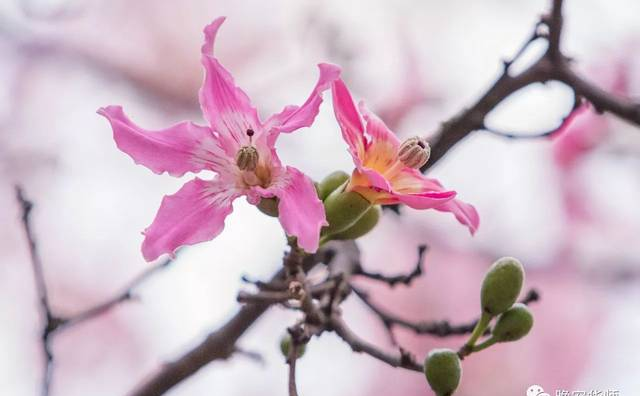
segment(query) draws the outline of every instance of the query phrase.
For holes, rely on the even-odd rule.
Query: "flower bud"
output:
[[[258,165],[259,155],[255,147],[251,146],[242,146],[236,154],[235,160],[237,165],[240,170],[247,171],[254,171]]]
[[[323,201],[336,189],[345,183],[349,179],[349,175],[342,171],[335,171],[330,174],[323,179],[318,185],[317,190],[319,198]]]
[[[276,197],[272,197],[270,198],[261,198],[261,199],[257,206],[260,211],[269,216],[274,217],[278,217],[279,215],[278,204],[279,206],[279,199]]]
[[[326,218],[329,225],[322,230],[322,235],[327,236],[342,232],[354,225],[369,209],[373,205],[369,201],[360,194],[353,191],[343,191],[340,188],[335,190],[326,198],[324,202]]]
[[[520,303],[516,303],[509,309],[500,315],[492,331],[492,337],[496,339],[497,342],[507,342],[519,340],[528,334],[532,327],[534,322],[533,316],[527,306]]]
[[[504,257],[495,262],[490,268],[485,276],[481,290],[481,306],[484,312],[493,316],[503,313],[515,303],[521,290],[524,280],[524,270],[522,265],[517,259],[509,257]]]
[[[290,334],[286,334],[286,335],[282,337],[280,344],[280,349],[284,357],[288,359],[292,341]],[[296,358],[301,358],[304,354],[306,350],[306,344],[301,344],[303,345],[298,345],[296,353]]]
[[[457,388],[461,379],[462,371],[460,360],[456,352],[449,349],[435,349],[430,352],[424,364],[424,372],[430,386],[437,396],[451,396]]]
[[[399,159],[405,166],[416,169],[420,168],[427,163],[431,152],[429,144],[423,139],[419,137],[412,137],[403,142],[399,149],[398,155]]]
[[[344,231],[338,233],[331,236],[331,239],[336,240],[349,240],[356,239],[366,234],[376,226],[379,220],[381,214],[381,210],[379,206],[371,206],[356,223]]]

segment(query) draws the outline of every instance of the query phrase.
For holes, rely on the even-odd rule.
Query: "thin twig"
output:
[[[331,323],[331,329],[344,341],[349,345],[354,352],[360,352],[365,353],[393,367],[399,367],[420,372],[422,371],[422,366],[416,362],[412,355],[401,348],[399,354],[392,354],[382,350],[376,346],[362,339],[356,334],[338,317],[333,317]]]
[[[62,319],[61,327],[66,327],[73,326],[105,313],[120,303],[134,299],[135,297],[133,293],[134,289],[154,274],[165,269],[169,266],[174,263],[175,259],[165,259],[165,260],[144,270],[125,285],[120,292],[104,301],[79,313]]]
[[[33,232],[30,215],[34,205],[25,196],[23,190],[20,186],[15,186],[16,199],[20,205],[22,213],[21,219],[24,231],[28,244],[31,262],[35,280],[36,289],[42,313],[45,323],[41,335],[41,345],[44,358],[44,368],[41,392],[42,396],[47,396],[50,392],[51,382],[54,366],[54,358],[51,348],[50,341],[52,333],[60,326],[61,320],[54,315],[51,309],[42,264]]]
[[[380,281],[386,283],[391,287],[401,284],[408,286],[412,283],[412,281],[423,274],[423,263],[424,255],[427,250],[427,245],[420,245],[418,248],[418,258],[415,266],[411,273],[392,276],[385,275],[380,273],[366,272],[360,264],[354,273],[355,275],[359,275],[371,279]]]
[[[199,344],[175,360],[164,364],[154,373],[148,377],[131,392],[128,396],[160,396],[196,372],[209,363],[218,360],[224,360],[232,355],[237,341],[255,322],[259,318],[266,312],[270,305],[266,304],[251,304],[242,306],[232,318],[218,329],[212,332]],[[315,255],[305,257],[303,261],[303,268],[306,272],[320,262],[328,263],[334,260],[340,261],[344,253],[338,247],[349,242],[334,243],[318,251]],[[273,284],[285,282],[285,269],[283,268],[274,274],[268,283]]]
[[[291,352],[288,360],[289,370],[289,379],[288,384],[289,392],[289,396],[298,396],[297,388],[296,383],[296,370],[297,352],[298,348],[296,344],[292,342],[291,348]]]
[[[568,114],[564,117],[562,119],[558,126],[552,129],[546,131],[531,133],[507,132],[486,126],[482,127],[484,131],[489,132],[497,136],[510,139],[542,139],[550,137],[556,134],[561,133],[572,123],[574,119],[585,112],[589,107],[583,104],[579,97],[575,96],[574,104]]]
[[[157,272],[169,266],[174,260],[168,259],[143,271],[132,279],[119,293],[112,297],[75,315],[65,316],[54,313],[50,305],[48,292],[44,275],[42,262],[38,251],[30,216],[34,204],[25,197],[23,190],[20,186],[15,186],[16,198],[22,211],[21,218],[25,236],[28,242],[30,256],[33,269],[37,294],[45,321],[41,336],[41,342],[45,365],[43,372],[42,388],[41,395],[49,396],[54,367],[54,356],[52,350],[51,343],[54,335],[65,329],[76,325],[105,313],[118,304],[133,298],[133,289]]]
[[[430,335],[440,337],[446,337],[471,333],[475,327],[478,319],[463,324],[453,325],[448,321],[444,320],[440,321],[420,321],[416,322],[404,319],[384,309],[373,303],[367,294],[359,288],[352,286],[353,293],[379,318],[389,333],[393,334],[393,326],[399,326],[408,329],[419,335]],[[533,302],[538,301],[540,297],[536,289],[530,289],[525,296],[520,302],[527,305]]]

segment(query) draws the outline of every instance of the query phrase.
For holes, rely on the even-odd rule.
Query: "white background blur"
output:
[[[474,99],[499,76],[502,59],[511,56],[527,38],[548,0],[422,1],[303,1],[1,0],[0,15],[0,395],[38,395],[42,368],[38,336],[42,324],[12,184],[20,183],[35,203],[34,224],[54,310],[70,314],[107,298],[148,265],[140,256],[141,231],[152,221],[163,195],[174,193],[185,180],[153,174],[116,149],[108,123],[94,112],[101,106],[120,103],[135,122],[154,130],[188,118],[202,124],[196,94],[203,75],[198,60],[203,26],[221,14],[228,16],[216,42],[216,54],[265,117],[287,104],[301,104],[316,80],[316,62],[338,63],[357,100],[364,99],[402,136],[427,134]],[[519,343],[501,345],[467,359],[460,395],[523,396],[528,386],[537,382],[547,390],[619,390],[621,396],[640,395],[640,341],[640,130],[610,118],[611,133],[582,159],[572,176],[584,187],[578,193],[590,216],[575,223],[563,205],[564,178],[553,160],[551,141],[507,141],[479,131],[459,144],[429,173],[479,209],[481,228],[474,238],[448,214],[404,210],[401,218],[388,212],[379,227],[361,242],[366,267],[395,274],[413,266],[416,245],[426,242],[433,248],[426,261],[427,274],[411,291],[380,292],[387,306],[416,319],[450,319],[459,323],[476,317],[477,296],[483,271],[497,257],[508,254],[522,259],[528,271],[528,285],[539,289],[543,300],[533,308],[537,321],[532,334]],[[137,289],[141,301],[123,304],[101,317],[56,336],[53,396],[123,395],[166,359],[176,358],[236,311],[241,274],[263,280],[278,268],[285,241],[277,221],[262,215],[240,198],[220,237],[187,250],[174,265]],[[629,65],[629,95],[640,98],[640,3],[634,0],[566,0],[564,48],[588,77],[606,85],[606,71],[619,61]],[[422,376],[389,367],[353,352],[331,333],[312,341],[298,371],[299,391],[304,396],[336,395],[431,394]],[[265,316],[238,344],[265,356],[264,366],[242,356],[212,364],[168,393],[172,395],[286,395],[286,367],[278,349],[278,339],[296,315],[277,309]],[[349,172],[352,167],[328,100],[312,127],[280,138],[278,149],[283,160],[317,179],[338,168]],[[572,93],[558,84],[531,87],[511,98],[491,115],[489,124],[499,129],[534,132],[554,127],[572,105]],[[346,303],[346,320],[365,337],[389,348],[381,325],[355,300]],[[400,339],[423,357],[432,346],[460,345],[461,340],[422,340],[403,332]],[[534,45],[528,60],[544,49]]]

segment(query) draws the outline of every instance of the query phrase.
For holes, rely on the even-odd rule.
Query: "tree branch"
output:
[[[21,217],[23,228],[28,244],[29,252],[36,286],[36,290],[40,304],[41,311],[45,321],[41,336],[41,343],[44,360],[44,370],[42,382],[41,394],[45,396],[49,395],[51,382],[54,366],[54,359],[50,344],[51,334],[61,325],[61,320],[53,314],[50,305],[42,264],[37,247],[31,223],[31,212],[33,208],[33,203],[26,198],[22,189],[20,186],[15,186],[16,199],[20,205],[22,213]]]
[[[362,339],[358,336],[350,329],[346,325],[340,318],[334,317],[331,322],[331,329],[344,341],[349,345],[354,352],[360,352],[365,353],[393,367],[399,367],[415,371],[422,372],[422,365],[418,364],[412,356],[402,349],[398,355],[385,352],[374,345]]]
[[[174,260],[168,259],[145,270],[134,278],[123,288],[121,292],[103,302],[74,315],[65,316],[54,313],[50,305],[43,269],[31,223],[31,212],[34,204],[25,197],[22,187],[15,186],[16,199],[21,209],[21,218],[24,231],[28,244],[30,256],[34,274],[36,289],[45,321],[41,335],[41,342],[45,365],[44,365],[41,395],[47,396],[50,392],[54,366],[54,357],[51,346],[53,336],[61,331],[103,314],[121,302],[132,299],[133,289],[157,272],[169,266]]]
[[[504,69],[502,74],[488,90],[470,107],[462,111],[441,125],[432,144],[430,161],[420,169],[424,172],[443,157],[446,152],[472,132],[478,130],[486,129],[485,120],[488,114],[507,98],[524,87],[537,83],[544,83],[551,80],[561,82],[573,90],[576,96],[585,98],[600,112],[609,112],[640,127],[640,103],[607,92],[577,74],[573,69],[568,58],[561,52],[561,40],[563,27],[562,0],[552,0],[551,11],[537,24],[534,33],[525,43],[512,60],[504,62]],[[540,38],[546,38],[548,42],[547,51],[535,62],[519,74],[510,75],[510,67],[516,59],[523,54],[531,43]],[[548,34],[541,34],[538,30],[541,25],[547,25]]]
[[[147,379],[131,392],[129,396],[155,396],[162,395],[174,386],[194,374],[200,369],[209,363],[218,360],[226,359],[232,355],[235,345],[239,339],[266,311],[270,305],[262,303],[243,305],[238,312],[226,323],[217,330],[211,333],[198,345],[176,360],[165,364],[155,373]],[[308,256],[303,262],[303,268],[307,271],[318,263],[338,259],[341,254],[335,249],[330,247],[322,250],[312,256]],[[284,282],[286,273],[285,268],[282,268],[272,276],[268,284],[278,284]]]
[[[471,333],[475,327],[478,320],[477,319],[468,323],[453,325],[446,320],[440,321],[424,321],[414,322],[400,317],[374,304],[366,293],[358,288],[352,286],[353,291],[360,299],[379,319],[383,324],[389,333],[393,335],[393,326],[399,326],[408,329],[419,335],[430,335],[440,337],[446,337]],[[538,301],[540,297],[538,292],[534,289],[530,289],[521,302],[527,305],[533,302]],[[392,336],[392,341],[396,338]]]
[[[427,245],[420,245],[418,248],[418,257],[415,268],[410,273],[392,276],[385,275],[380,273],[374,273],[365,271],[360,264],[355,270],[354,275],[359,275],[371,279],[377,280],[386,283],[391,287],[401,284],[408,286],[412,283],[413,280],[423,274],[423,263],[424,255],[427,250]]]

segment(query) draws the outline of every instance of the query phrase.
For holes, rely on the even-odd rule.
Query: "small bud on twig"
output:
[[[493,316],[503,313],[515,303],[521,290],[524,280],[524,270],[522,265],[516,258],[506,257],[498,260],[492,265],[485,276],[482,286],[481,293],[481,305],[483,312]]]
[[[455,352],[449,349],[435,349],[430,352],[424,364],[424,372],[430,386],[437,396],[451,396],[457,388],[461,379],[462,371],[459,357]]]
[[[492,331],[492,337],[496,339],[497,342],[506,342],[515,341],[520,339],[527,335],[533,326],[534,320],[533,316],[527,306],[520,303],[516,303],[509,309],[500,315]]]

